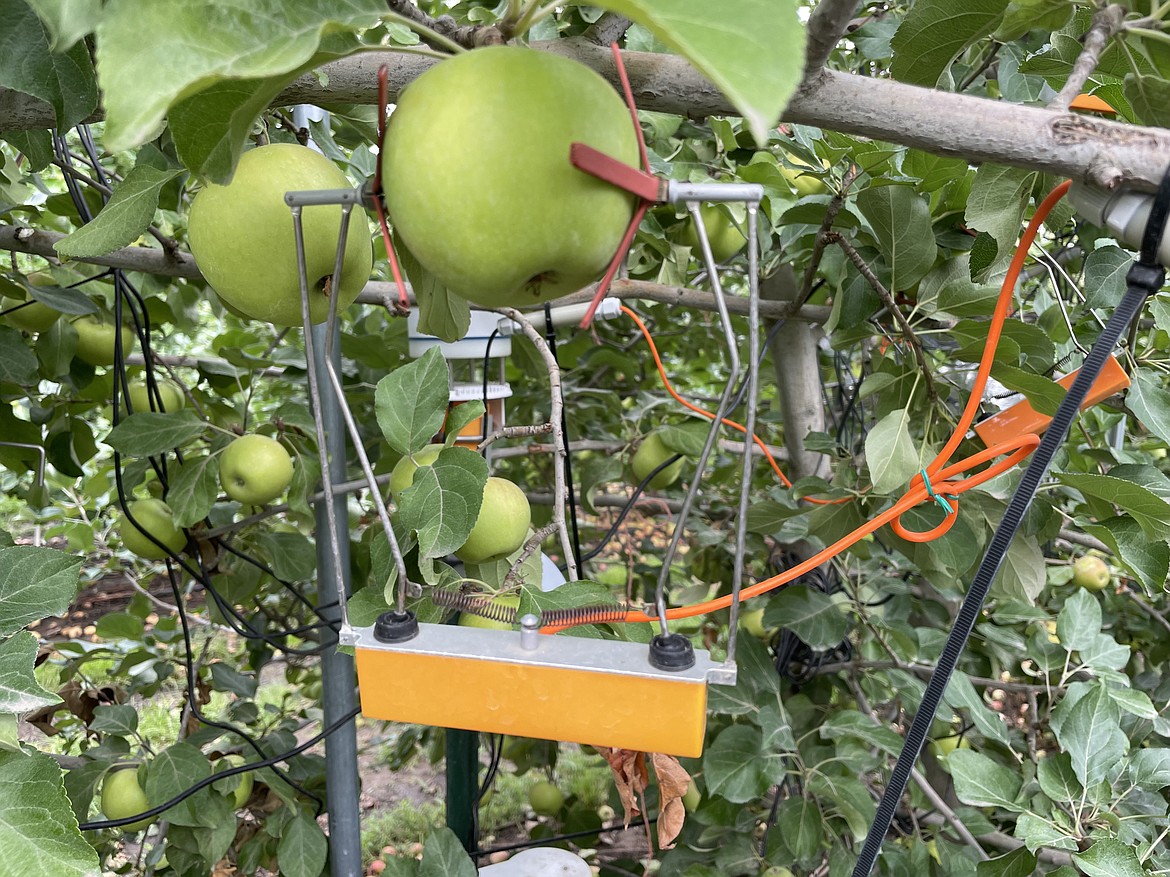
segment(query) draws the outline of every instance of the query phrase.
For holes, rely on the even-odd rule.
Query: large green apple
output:
[[[92,315],[87,315],[74,320],[72,324],[77,331],[78,341],[76,352],[77,357],[92,365],[112,365],[115,361],[115,343],[116,329],[114,324]],[[134,332],[129,326],[121,325],[122,351],[124,358],[131,351],[135,336]]]
[[[792,154],[785,154],[788,162],[798,167],[793,168],[780,164],[780,172],[800,197],[827,192],[827,186],[816,168],[804,160]],[[822,167],[827,171],[831,166],[828,161],[821,159]]]
[[[153,397],[145,380],[136,380],[130,384],[128,394],[134,413],[143,412],[160,411],[157,402],[152,403]],[[181,388],[169,380],[158,380],[157,385],[162,404],[162,412],[172,412],[180,410],[185,407],[186,398]]]
[[[397,500],[402,491],[410,487],[413,483],[415,473],[419,467],[431,466],[445,447],[445,444],[432,444],[426,446],[412,455],[403,456],[395,465],[391,472],[389,488],[392,497]]]
[[[666,446],[657,432],[652,432],[640,443],[631,461],[631,467],[634,477],[634,483],[639,484],[653,471],[677,453]],[[684,459],[680,458],[657,474],[649,483],[649,487],[656,489],[663,489],[672,485],[678,480],[683,467]]]
[[[293,144],[272,144],[244,153],[228,186],[209,184],[197,194],[190,210],[188,232],[191,251],[208,282],[223,301],[247,316],[279,325],[301,325],[302,315],[296,247],[291,213],[283,198],[286,191],[352,188],[348,178],[333,162],[311,149]],[[303,211],[304,242],[313,322],[323,322],[327,315],[326,282],[333,274],[341,217],[340,205],[306,207]],[[372,249],[368,227],[362,211],[354,211],[349,224],[338,308],[348,307],[368,280],[372,266]]]
[[[747,243],[747,237],[724,212],[714,205],[703,205],[700,209],[700,214],[709,243],[716,263],[723,263],[741,251]],[[693,218],[688,218],[680,238],[680,243],[691,248],[695,258],[701,260],[701,248]]]
[[[531,522],[531,509],[527,497],[519,487],[506,479],[492,476],[487,479],[479,515],[466,543],[454,553],[466,563],[480,563],[490,559],[506,556],[514,552],[524,544]]]
[[[593,71],[574,60],[522,47],[495,46],[462,53],[429,69],[404,91],[389,123],[383,160],[383,177],[390,216],[397,233],[421,264],[456,294],[484,307],[529,306],[571,293],[597,279],[613,257],[634,210],[634,197],[571,166],[569,155],[572,142],[582,142],[627,164],[639,164],[637,139],[629,111],[614,89]]]
[[[288,452],[280,442],[267,436],[252,434],[239,437],[232,441],[222,453],[219,468],[220,479],[224,492],[231,498],[245,505],[263,505],[279,497],[290,485],[293,474],[293,462]]]
[[[182,551],[187,542],[187,538],[181,529],[176,526],[171,508],[159,498],[137,500],[129,504],[128,512],[137,524],[132,524],[129,518],[123,517],[119,523],[119,534],[124,546],[139,557],[151,560],[160,560],[169,556],[167,551],[154,544],[146,534],[150,534],[174,553]]]
[[[100,801],[100,810],[106,819],[114,820],[128,817],[149,809],[148,799],[138,780],[136,769],[124,768],[111,770],[103,780]],[[142,830],[153,822],[155,818],[146,818],[122,827],[121,831],[134,832]]]
[[[7,322],[16,328],[32,333],[43,332],[52,326],[62,314],[58,310],[34,299],[6,315]],[[26,277],[26,281],[33,286],[53,286],[57,283],[52,276],[44,272],[36,272]],[[4,311],[22,304],[28,300],[23,295],[19,298],[0,298],[0,311]]]

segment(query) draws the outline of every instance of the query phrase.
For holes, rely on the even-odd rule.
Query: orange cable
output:
[[[746,600],[780,587],[814,569],[888,523],[901,538],[916,542],[927,541],[945,534],[957,519],[957,497],[965,491],[989,481],[1026,459],[1039,443],[1039,435],[1029,433],[986,449],[958,462],[949,463],[950,457],[962,442],[979,409],[1003,326],[1010,312],[1013,293],[1028,253],[1041,225],[1057,202],[1066,194],[1071,183],[1066,181],[1054,189],[1037,208],[1022,237],[1007,271],[988,330],[987,343],[968,401],[951,437],[925,470],[930,486],[929,491],[922,475],[914,476],[906,493],[889,508],[812,557],[778,574],[743,589],[739,599]],[[907,530],[900,522],[901,515],[937,494],[951,499],[955,507],[936,528],[922,533]],[[714,415],[682,399],[671,386],[658,353],[643,322],[633,311],[623,305],[622,310],[636,321],[649,343],[661,378],[670,395],[687,408],[712,420]],[[687,618],[726,608],[732,604],[729,596],[668,610],[667,619]],[[792,486],[759,438],[753,435],[753,440],[762,450],[783,483]],[[652,622],[658,618],[639,611],[629,611],[624,618],[625,622]],[[976,474],[955,481],[951,479],[984,462],[992,464]],[[746,428],[724,418],[724,423],[746,433]],[[544,630],[553,634],[564,627],[549,627]]]

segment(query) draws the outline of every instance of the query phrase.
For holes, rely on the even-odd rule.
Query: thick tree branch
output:
[[[1086,33],[1083,40],[1083,49],[1074,64],[1068,79],[1059,93],[1048,105],[1049,110],[1066,111],[1072,102],[1081,92],[1085,84],[1098,65],[1104,52],[1117,34],[1123,29],[1126,11],[1124,7],[1117,5],[1109,5],[1095,13],[1090,29]]]
[[[937,154],[1021,167],[1114,187],[1126,180],[1146,191],[1154,191],[1170,158],[1170,130],[1129,125],[1063,112],[926,89],[889,80],[825,70],[797,91],[784,114],[784,120],[902,144]],[[378,66],[387,63],[392,100],[407,84],[435,63],[435,59],[395,52],[369,52],[322,66],[323,77],[306,73],[276,98],[275,105],[302,103],[375,103]],[[640,108],[680,114],[693,118],[738,114],[725,97],[680,57],[664,54],[627,52],[622,55]],[[54,115],[47,103],[0,88],[0,130],[11,131],[53,127]],[[533,43],[535,47],[576,58],[616,83],[617,77],[610,51],[580,39]]]
[[[817,77],[837,44],[849,28],[858,5],[857,0],[821,0],[811,14],[806,28],[807,38],[804,82],[809,83]]]

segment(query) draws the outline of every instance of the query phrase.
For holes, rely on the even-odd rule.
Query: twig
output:
[[[552,521],[556,526],[559,533],[568,581],[576,581],[579,577],[574,553],[565,520],[565,506],[567,499],[567,487],[565,477],[566,444],[562,424],[563,403],[560,368],[545,339],[525,317],[521,312],[513,308],[502,308],[497,311],[517,323],[536,348],[548,371],[549,379],[550,407],[548,422],[556,449],[554,471],[554,491],[557,501],[553,507]]]
[[[1065,541],[1088,548],[1104,552],[1108,554],[1112,554],[1112,550],[1102,541],[1092,536],[1073,530],[1062,528],[1058,534],[1058,538]]]
[[[1158,612],[1153,606],[1148,603],[1131,588],[1126,588],[1126,594],[1131,599],[1147,614],[1156,621],[1168,631],[1170,631],[1170,623],[1165,616]]]
[[[1024,846],[1024,842],[999,831],[983,834],[978,837],[980,842],[1004,851],[1011,851]],[[1067,852],[1041,847],[1036,852],[1037,858],[1042,861],[1058,865],[1072,865],[1071,855]],[[941,826],[946,822],[946,818],[940,813],[925,813],[918,816],[926,825]]]
[[[995,41],[978,67],[971,71],[961,82],[957,90],[958,92],[962,93],[981,75],[989,69],[997,57],[1003,45],[1004,44]]]
[[[1063,88],[1048,105],[1048,109],[1058,111],[1067,111],[1071,103],[1081,92],[1085,84],[1098,65],[1104,52],[1112,40],[1124,27],[1126,11],[1123,6],[1112,4],[1100,9],[1093,17],[1092,23],[1084,38],[1082,51],[1075,62]]]
[[[607,46],[622,39],[632,24],[630,20],[615,13],[607,12],[585,30],[581,36],[585,40],[598,46]]]
[[[163,368],[174,383],[180,388],[185,396],[201,419],[208,420],[208,418],[198,401],[191,392],[186,383],[179,379],[172,365],[164,360],[160,355],[156,354],[152,350],[152,361]]]
[[[431,17],[409,0],[386,0],[389,10],[418,32],[423,40],[434,47],[457,51],[487,45],[504,43],[506,36],[499,26],[459,25],[452,16]]]
[[[524,562],[528,560],[546,538],[557,530],[556,522],[550,522],[535,532],[525,543],[522,550],[510,568],[503,581],[504,587],[510,587],[518,581],[520,569]]]
[[[811,294],[816,275],[827,243],[825,237],[830,231],[850,189],[860,172],[856,166],[851,166],[844,176],[840,187],[827,207],[822,223],[814,242],[814,246],[809,264],[802,279],[800,290],[795,302],[800,309]],[[777,319],[764,311],[761,301],[761,316],[770,319]]]
[[[96,190],[106,195],[112,194],[112,189],[74,167],[58,159],[50,159],[50,163],[55,166],[67,175],[85,183]]]
[[[982,861],[986,861],[990,858],[980,843],[960,819],[917,768],[913,768],[911,774],[914,781],[932,804],[943,816],[963,841],[976,850],[977,857]]]
[[[836,45],[846,33],[850,26],[858,4],[857,0],[821,0],[810,16],[806,27],[807,37],[806,56],[803,81],[807,83],[815,79],[824,66]]]
[[[519,426],[503,427],[491,433],[476,448],[481,451],[498,440],[512,438],[524,438],[547,434],[554,431],[553,425],[550,421],[542,424]]]
[[[922,677],[929,677],[935,668],[931,665],[919,664],[896,664],[892,661],[848,661],[824,664],[816,669],[815,674],[849,671],[854,672],[888,670],[900,670]],[[965,676],[972,684],[989,688],[997,688],[1007,691],[1049,693],[1063,691],[1065,686],[1049,684],[1037,684],[970,675]]]
[[[853,246],[837,232],[827,232],[824,236],[828,242],[835,243],[839,246],[881,299],[884,305],[899,325],[903,337],[912,350],[925,380],[926,391],[932,408],[939,406],[939,399],[932,375],[920,342],[909,322],[897,306],[891,295]]]

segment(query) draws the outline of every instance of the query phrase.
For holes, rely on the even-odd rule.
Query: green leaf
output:
[[[1143,789],[1150,791],[1158,791],[1170,785],[1170,749],[1160,748],[1156,749],[1138,749],[1129,761],[1129,771],[1134,783]]]
[[[1006,363],[996,361],[993,367],[992,376],[1010,390],[1024,394],[1033,409],[1039,413],[1050,417],[1054,415],[1060,403],[1066,395],[1066,389],[1045,376],[1032,373]]]
[[[700,73],[717,86],[740,113],[758,144],[764,144],[802,77],[805,52],[805,29],[797,15],[796,5],[788,0],[738,0],[732,8],[699,0],[606,0],[588,4],[612,10],[646,27],[663,42],[685,57]]]
[[[1126,405],[1146,428],[1165,442],[1170,443],[1170,393],[1162,387],[1161,382],[1152,376],[1149,369],[1140,368],[1135,371],[1131,385],[1126,396]]]
[[[1126,276],[1133,262],[1133,257],[1116,246],[1106,246],[1093,251],[1086,256],[1084,266],[1084,287],[1087,292],[1086,305],[1092,308],[1115,308],[1120,302],[1127,287]]]
[[[147,770],[144,788],[150,806],[157,806],[172,799],[211,774],[210,764],[206,756],[194,745],[184,742],[179,742],[162,751],[151,761]],[[210,801],[215,796],[210,788],[206,788],[166,811],[163,817],[178,825],[196,826],[209,824],[206,820],[212,811]]]
[[[898,80],[933,88],[959,54],[976,40],[992,31],[998,23],[1007,5],[1006,0],[926,0],[914,4],[890,43],[895,53],[890,73]]]
[[[875,747],[892,755],[897,755],[901,750],[903,741],[901,736],[891,729],[877,724],[874,719],[854,709],[845,709],[831,715],[820,728],[821,738],[828,740],[835,740],[845,737],[852,737],[860,740],[868,746]]]
[[[35,355],[24,342],[20,332],[7,326],[0,326],[0,382],[8,382],[23,385],[30,384],[35,378],[37,370],[37,361]]]
[[[888,494],[901,487],[905,487],[913,476],[920,471],[919,457],[909,430],[909,409],[898,409],[885,414],[870,431],[865,440],[865,451],[875,494]]]
[[[799,862],[811,861],[821,848],[823,836],[825,832],[824,820],[816,802],[803,798],[788,798],[777,811],[776,826],[783,836],[785,843]]]
[[[99,256],[129,245],[147,230],[156,212],[162,187],[180,174],[179,169],[161,170],[139,162],[115,189],[111,198],[94,219],[55,243],[53,248],[64,258],[86,258]]]
[[[436,337],[445,342],[454,342],[464,337],[470,327],[470,306],[465,299],[452,293],[430,272],[424,268],[398,237],[394,243],[402,268],[406,273],[418,303],[419,315],[418,332]]]
[[[102,639],[124,639],[141,641],[144,633],[144,622],[140,617],[123,612],[116,612],[102,616],[98,621],[96,627],[96,635]]]
[[[50,756],[40,753],[31,754],[0,752],[0,771],[6,790],[0,797],[0,874],[4,877],[26,877],[33,874],[60,877],[98,877],[100,870],[96,852],[80,833],[63,784],[61,770]]]
[[[0,137],[8,142],[23,155],[27,161],[25,168],[29,173],[38,173],[46,168],[54,157],[51,132],[47,130],[29,130],[23,131],[0,132]]]
[[[778,753],[763,751],[761,730],[750,725],[733,725],[724,729],[709,745],[703,757],[703,770],[708,790],[733,803],[745,803],[761,796],[784,776],[784,756]]]
[[[328,849],[327,841],[321,829],[313,818],[303,811],[299,811],[295,817],[285,826],[277,850],[277,858],[281,874],[287,877],[319,877],[325,865]]]
[[[1001,807],[1018,812],[1023,809],[1015,803],[1021,789],[1022,779],[1018,771],[1001,765],[984,754],[970,750],[957,749],[949,755],[947,760],[955,785],[955,793],[960,800],[969,805]]]
[[[478,518],[488,475],[487,465],[481,456],[465,448],[456,447],[443,449],[432,465],[416,470],[413,485],[400,494],[398,515],[405,529],[417,532],[420,556],[426,558],[441,557],[461,547],[466,541]]]
[[[127,455],[144,457],[157,455],[173,448],[181,448],[205,432],[206,425],[194,411],[182,410],[170,413],[152,412],[137,412],[122,420],[105,439],[105,443],[119,452]]]
[[[1124,82],[1124,93],[1139,121],[1149,126],[1170,127],[1170,84],[1160,76],[1131,74],[1126,75]]]
[[[1026,849],[1034,853],[1042,847],[1072,851],[1078,849],[1078,838],[1055,826],[1049,821],[1041,818],[1030,812],[1019,814],[1015,830],[1015,836],[1023,840]],[[1067,869],[1060,869],[1051,873],[1055,877],[1059,872]],[[1075,873],[1069,877],[1078,877]]]
[[[695,458],[701,455],[710,427],[710,422],[691,419],[681,424],[666,424],[655,430],[668,450]]]
[[[1079,526],[1087,533],[1101,539],[1112,551],[1115,558],[1140,582],[1150,591],[1161,590],[1170,575],[1170,547],[1165,540],[1152,539],[1148,538],[1137,521],[1126,515],[1106,519],[1096,524],[1083,523]]]
[[[1087,877],[1147,877],[1147,872],[1142,866],[1133,848],[1114,838],[1104,838],[1097,840],[1086,852],[1073,854],[1073,861]]]
[[[38,98],[53,106],[59,129],[72,128],[90,115],[97,107],[98,91],[88,51],[84,44],[74,46],[62,55],[50,52],[50,36],[44,25],[25,0],[0,0],[0,21],[5,22],[0,34],[0,85]]]
[[[312,541],[300,533],[282,532],[270,532],[263,535],[261,539],[277,577],[287,581],[304,581],[312,578],[317,567],[316,549]]]
[[[1068,698],[1056,707],[1054,718],[1060,721],[1056,734],[1058,742],[1070,758],[1074,772],[1084,788],[1092,788],[1104,780],[1111,769],[1115,767],[1128,749],[1128,741],[1120,726],[1120,713],[1118,705],[1109,695],[1103,684],[1098,683],[1085,695],[1067,707]]]
[[[20,631],[8,639],[0,642],[0,713],[22,713],[59,703],[61,698],[39,686],[33,673],[38,644],[37,637],[26,631]]]
[[[858,195],[857,205],[875,234],[882,255],[891,272],[891,286],[894,291],[908,289],[924,277],[934,264],[938,250],[933,233],[929,202],[908,186],[882,186],[868,188]]]
[[[90,726],[93,731],[112,734],[119,736],[129,736],[135,733],[138,727],[138,713],[136,707],[126,704],[121,705],[102,705],[94,708],[94,719]]]
[[[453,831],[445,826],[433,831],[428,835],[424,844],[422,859],[418,872],[419,877],[475,877],[477,870]]]
[[[1031,877],[1037,865],[1037,860],[1035,855],[1026,849],[1021,848],[991,860],[978,863],[976,869],[976,877]]]
[[[1066,600],[1058,615],[1056,631],[1062,645],[1069,650],[1079,650],[1090,647],[1101,630],[1102,620],[1101,606],[1097,598],[1085,589],[1078,589],[1075,593]]]
[[[215,690],[229,692],[243,698],[255,698],[259,681],[254,677],[241,673],[225,662],[218,661],[211,664],[209,668]]]
[[[1056,473],[1056,477],[1063,483],[1079,491],[1087,497],[1097,498],[1117,506],[1132,516],[1150,539],[1164,539],[1170,530],[1170,504],[1148,489],[1132,482],[1111,476],[1087,473]]]
[[[1082,796],[1084,790],[1072,767],[1071,759],[1066,752],[1056,752],[1039,761],[1037,768],[1037,778],[1043,792],[1054,801],[1061,802],[1077,800]]]
[[[189,528],[205,518],[212,508],[218,495],[218,456],[203,456],[194,458],[188,457],[173,473],[168,485],[167,502],[173,512],[176,526]]]
[[[62,52],[67,50],[79,40],[92,32],[101,14],[101,0],[27,0],[28,4],[33,8],[41,19],[51,36],[51,49],[55,52]]]
[[[378,423],[387,442],[401,455],[412,454],[430,442],[431,438],[442,429],[449,401],[449,374],[446,363],[438,347],[432,347],[417,359],[396,369],[379,380],[375,393],[375,406]]]
[[[998,249],[992,267],[1006,265],[1014,251],[1024,213],[1037,175],[1033,172],[985,163],[977,171],[965,212],[965,221],[969,228],[989,234],[994,240]]]
[[[77,593],[82,559],[54,549],[28,546],[17,546],[0,549],[0,637],[12,633],[30,623],[52,615],[63,615]]]
[[[841,643],[848,628],[848,621],[841,608],[832,598],[820,590],[802,585],[792,585],[782,591],[770,601],[765,611],[764,620],[765,627],[783,627],[789,629],[812,648],[828,648]]]
[[[18,722],[16,714],[6,713],[0,713],[0,751],[15,752],[21,752],[21,746],[18,734]]]
[[[484,415],[486,410],[484,404],[481,400],[477,399],[452,406],[444,424],[445,443],[449,448],[458,440],[463,429]]]
[[[98,308],[88,296],[78,288],[64,288],[52,286],[38,286],[30,284],[26,287],[30,297],[45,304],[62,313],[80,315],[98,312]]]
[[[129,149],[151,139],[172,103],[224,80],[257,80],[289,73],[302,67],[316,54],[326,31],[339,32],[372,25],[386,9],[379,0],[307,0],[291,5],[275,0],[254,0],[244,5],[228,0],[155,0],[147,5],[133,0],[114,0],[107,4],[97,30],[97,57],[107,115],[104,146],[112,152]]]

